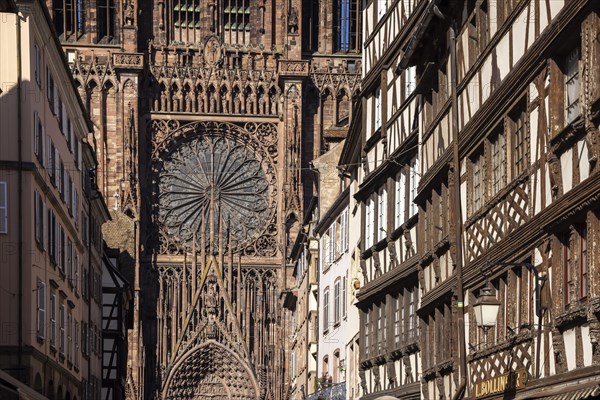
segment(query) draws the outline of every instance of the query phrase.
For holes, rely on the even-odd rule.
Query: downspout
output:
[[[455,261],[456,269],[457,291],[458,322],[457,326],[458,330],[459,374],[460,380],[455,394],[452,400],[462,399],[466,389],[467,379],[467,365],[465,343],[464,299],[462,249],[462,223],[460,194],[460,169],[459,146],[458,108],[457,85],[456,31],[453,21],[449,21],[451,69],[452,132],[453,136],[453,176],[454,186],[453,190],[455,213],[455,230],[454,234],[455,238],[455,247],[456,257]],[[436,6],[433,10],[437,10]]]
[[[23,380],[23,364],[22,360],[23,354],[23,257],[23,171],[22,138],[23,134],[22,129],[22,103],[21,105],[22,85],[21,28],[21,24],[19,12],[15,13],[16,17],[17,63],[17,107],[18,157],[18,252],[18,355],[17,360],[19,375],[19,380]]]
[[[87,175],[85,178],[86,180],[86,190],[89,186],[86,196],[88,207],[88,220],[86,232],[87,238],[88,265],[87,284],[88,315],[88,325],[86,331],[87,335],[86,339],[87,343],[86,348],[88,354],[90,351],[89,345],[90,327],[89,323],[92,319],[92,315],[91,311],[92,305],[91,287],[92,265],[91,238],[91,219],[92,213],[91,190],[91,184],[87,183],[90,178],[88,169],[83,169]],[[91,381],[92,357],[90,354],[88,357],[88,362],[87,381],[85,390],[88,397],[89,395],[88,389]]]

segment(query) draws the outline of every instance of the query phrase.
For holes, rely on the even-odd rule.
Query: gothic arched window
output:
[[[250,16],[251,12],[250,5],[250,0],[222,0],[223,39],[227,44],[244,43],[249,43],[250,35]]]
[[[97,0],[97,41],[103,43],[110,43],[114,41],[116,37],[116,7],[115,0]]]
[[[75,40],[85,33],[85,7],[84,0],[53,0],[53,14],[54,26],[57,34],[62,40],[75,39]]]
[[[174,0],[172,12],[173,14],[173,42],[196,43],[201,40],[200,27],[201,27],[200,23],[201,9],[199,0]]]
[[[358,0],[338,0],[334,6],[335,19],[334,20],[334,49],[337,51],[356,51],[360,49],[359,41],[360,37],[359,14],[360,12]]]

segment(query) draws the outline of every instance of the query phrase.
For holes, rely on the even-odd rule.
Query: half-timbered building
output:
[[[417,254],[420,300],[418,304],[421,390],[423,398],[553,398],[587,398],[598,394],[598,276],[596,268],[599,251],[595,238],[598,228],[598,92],[599,8],[594,1],[464,1],[442,2],[415,2],[415,11],[399,32],[410,36],[395,59],[388,61],[398,77],[415,68],[419,166],[420,179],[415,200],[419,213]],[[477,319],[474,309],[489,292],[500,302],[494,326]]]
[[[596,267],[599,250],[594,238],[598,229],[598,87],[599,5],[591,1],[475,1],[368,1],[363,13],[362,128],[351,131],[347,140],[358,142],[363,155],[356,179],[359,189],[354,196],[362,202],[361,247],[365,283],[358,296],[361,313],[361,382],[365,400],[386,395],[402,398],[591,398],[598,395],[598,276]],[[475,310],[485,302],[500,303],[494,324],[477,319]]]
[[[419,123],[420,107],[415,82],[415,66],[396,73],[397,59],[411,38],[411,29],[415,24],[414,14],[423,14],[425,2],[396,2],[374,1],[367,3],[363,13],[363,32],[364,36],[361,121],[350,133],[340,167],[349,173],[354,182],[353,196],[360,206],[361,228],[359,260],[362,274],[357,306],[360,311],[360,349],[359,362],[360,392],[363,399],[375,399],[385,395],[401,398],[421,398],[420,333],[417,312],[421,297],[419,274],[419,256],[422,244],[416,239],[420,218],[415,200],[420,179]]]

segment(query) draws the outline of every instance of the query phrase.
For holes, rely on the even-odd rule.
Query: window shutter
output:
[[[46,306],[46,300],[45,283],[38,280],[37,285],[37,334],[38,338],[43,339],[45,338],[45,328]]]
[[[50,297],[50,342],[51,346],[55,346],[56,344],[56,296],[53,292]]]

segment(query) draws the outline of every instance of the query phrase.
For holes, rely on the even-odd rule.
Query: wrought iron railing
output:
[[[330,387],[325,387],[314,393],[309,395],[304,399],[309,400],[346,400],[346,385],[344,381],[340,383],[331,385]]]

